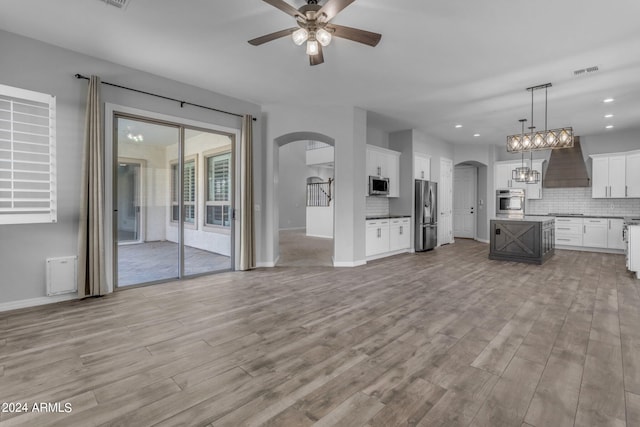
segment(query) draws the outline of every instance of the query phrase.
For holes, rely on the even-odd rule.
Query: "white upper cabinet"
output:
[[[627,197],[632,198],[640,198],[640,152],[636,152],[627,154],[626,159],[626,193]]]
[[[522,166],[522,161],[518,161],[496,162],[494,172],[495,189],[516,188],[520,188],[525,190],[526,199],[542,199],[542,186],[543,166],[544,160],[533,160],[533,169],[540,173],[540,182],[533,184],[529,184],[522,182],[518,182],[512,179],[512,171],[516,168]],[[527,166],[531,163],[525,159],[525,166]]]
[[[430,157],[424,154],[418,153],[414,153],[414,179],[426,180],[430,180]]]
[[[637,183],[640,178],[640,172],[637,170],[640,165],[640,153],[632,152],[634,153],[620,153],[612,154],[592,155],[592,198],[615,198],[640,197],[640,187],[637,191],[633,189],[639,185]],[[632,188],[632,194],[628,193],[630,185]]]
[[[401,153],[375,146],[367,145],[366,152],[366,181],[368,186],[368,176],[377,176],[389,178],[389,192],[388,197],[399,197],[399,159]]]
[[[496,163],[495,170],[495,185],[496,189],[513,188],[512,171],[514,168],[514,163],[509,163],[502,162],[500,163]]]

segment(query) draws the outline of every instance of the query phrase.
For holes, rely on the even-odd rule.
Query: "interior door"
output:
[[[453,200],[453,231],[454,237],[467,238],[476,238],[476,213],[477,209],[476,205],[477,191],[477,168],[472,166],[455,166],[454,171]]]
[[[448,244],[453,242],[453,226],[452,222],[453,200],[453,164],[452,160],[445,158],[441,158],[440,165],[439,201],[439,211],[440,217],[438,221],[438,245]]]

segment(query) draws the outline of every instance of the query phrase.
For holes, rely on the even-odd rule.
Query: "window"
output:
[[[56,222],[57,218],[55,144],[55,97],[46,94],[0,85],[0,224],[18,224]]]
[[[211,226],[230,227],[231,223],[231,153],[227,153],[211,156],[206,158],[207,179],[207,190],[205,224]]]
[[[184,174],[183,178],[184,198],[184,211],[185,209],[184,220],[185,224],[191,224],[195,225],[196,212],[196,163],[195,159],[187,159],[184,163]],[[171,163],[171,189],[172,210],[171,221],[179,221],[179,211],[178,196],[179,194],[178,163]]]

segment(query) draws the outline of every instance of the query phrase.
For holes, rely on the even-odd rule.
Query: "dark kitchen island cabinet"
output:
[[[498,260],[523,262],[537,264],[544,264],[555,252],[555,219],[551,217],[526,216],[521,218],[497,218],[490,221],[490,248],[489,259]]]

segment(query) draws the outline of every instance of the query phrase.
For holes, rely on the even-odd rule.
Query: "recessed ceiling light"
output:
[[[454,126],[456,127],[454,128],[460,128],[464,127],[460,124],[458,124]]]
[[[472,136],[477,137],[481,136],[480,135],[479,133],[476,133]]]
[[[614,101],[614,98],[606,98],[608,99],[604,99],[603,102],[606,103],[610,103]]]
[[[612,114],[607,114],[603,117],[607,118],[611,118],[615,116]]]
[[[615,127],[612,125],[608,125],[607,124],[606,129],[611,129]]]

